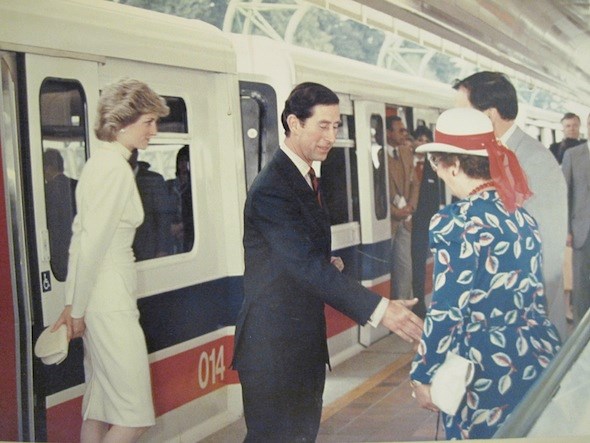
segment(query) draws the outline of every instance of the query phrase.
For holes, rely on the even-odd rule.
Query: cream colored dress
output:
[[[129,427],[152,426],[155,422],[148,358],[144,334],[140,326],[136,300],[136,275],[133,252],[131,247],[136,229],[143,221],[143,209],[132,170],[127,160],[131,152],[119,143],[105,143],[86,163],[76,190],[77,213],[73,226],[66,291],[66,304],[72,304],[72,317],[77,318],[84,317],[86,325],[84,337],[84,363],[86,386],[83,402],[83,418]]]

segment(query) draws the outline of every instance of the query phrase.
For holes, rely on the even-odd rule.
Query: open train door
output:
[[[84,381],[82,362],[82,344],[80,339],[71,341],[69,357],[59,365],[46,366],[32,355],[32,344],[44,328],[56,321],[63,308],[69,244],[71,236],[71,224],[76,211],[74,197],[75,186],[88,155],[88,148],[98,95],[98,61],[27,54],[24,57],[24,73],[26,85],[26,112],[28,119],[28,128],[23,128],[23,178],[27,199],[25,203],[27,247],[30,291],[28,297],[32,315],[20,319],[28,327],[30,341],[26,350],[27,359],[32,368],[32,390],[34,409],[29,439],[39,441],[70,441],[79,437],[80,401],[70,401],[79,397]]]
[[[354,105],[358,176],[361,235],[362,284],[384,297],[389,298],[390,290],[390,266],[391,228],[390,224],[385,135],[385,104],[366,101],[355,101]],[[359,341],[363,346],[368,346],[390,332],[383,326],[376,328],[366,325],[360,328]]]

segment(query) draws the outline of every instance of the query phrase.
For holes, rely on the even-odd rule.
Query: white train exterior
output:
[[[230,367],[235,319],[242,299],[242,210],[249,183],[277,146],[282,134],[279,115],[288,92],[300,81],[315,81],[327,85],[340,95],[343,126],[329,162],[322,166],[322,177],[331,184],[332,233],[335,253],[344,257],[349,272],[382,296],[389,296],[389,260],[390,227],[385,166],[373,154],[384,145],[384,118],[392,112],[402,116],[410,128],[419,121],[432,126],[440,112],[454,103],[452,86],[427,81],[341,58],[281,44],[261,37],[230,36],[207,24],[112,3],[89,0],[4,0],[0,2],[0,145],[0,325],[2,329],[0,383],[0,440],[76,441],[79,435],[81,400],[84,388],[81,342],[72,342],[67,360],[58,366],[45,366],[33,356],[34,341],[43,329],[54,322],[64,305],[64,277],[57,274],[47,214],[50,202],[46,200],[43,153],[50,148],[61,152],[67,176],[75,182],[86,159],[100,145],[92,130],[99,95],[103,86],[123,76],[141,79],[166,98],[173,112],[160,126],[160,132],[143,158],[165,179],[170,193],[178,186],[177,155],[187,145],[189,154],[188,197],[192,206],[192,216],[184,221],[184,240],[189,235],[185,224],[191,223],[192,242],[170,246],[165,255],[138,261],[138,304],[149,350],[157,423],[141,441],[197,441],[238,418],[242,412],[239,382]],[[333,364],[337,364],[387,332],[362,328],[327,306],[329,345]],[[528,112],[526,124],[546,128],[558,122],[560,116],[544,113],[541,121]]]

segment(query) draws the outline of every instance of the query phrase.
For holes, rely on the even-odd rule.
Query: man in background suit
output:
[[[340,258],[331,257],[331,236],[329,219],[314,188],[312,161],[324,161],[335,141],[340,119],[338,97],[330,89],[315,83],[304,83],[296,86],[286,101],[281,118],[286,136],[285,142],[255,179],[249,191],[244,211],[244,239],[245,257],[244,290],[245,298],[237,320],[233,366],[239,372],[247,430],[246,442],[315,442],[320,423],[326,366],[329,362],[324,305],[328,304],[361,324],[368,322],[376,326],[379,322],[409,341],[419,341],[423,322],[409,310],[417,301],[390,301],[370,291],[341,272],[344,266]]]
[[[414,168],[414,155],[408,132],[403,122],[399,116],[391,115],[386,118],[387,136],[388,170],[390,197],[391,233],[392,237],[391,268],[391,299],[405,299],[412,298],[412,267],[411,244],[412,216],[417,205],[420,184],[415,177]]]
[[[534,195],[524,203],[524,208],[535,218],[538,224],[542,242],[543,262],[543,271],[549,318],[557,328],[563,340],[567,339],[566,305],[563,284],[563,267],[567,233],[567,190],[564,177],[557,162],[549,150],[518,127],[514,122],[519,111],[516,90],[503,73],[486,71],[477,73],[457,82],[454,86],[457,91],[457,105],[475,108],[485,113],[492,122],[496,137],[507,147],[515,153],[527,177],[529,187]]]
[[[563,116],[561,120],[563,131],[563,139],[559,142],[552,143],[549,148],[552,153],[560,165],[562,163],[564,154],[570,148],[581,144],[586,141],[580,138],[580,126],[581,122],[579,116],[574,113],[568,112]]]
[[[590,192],[590,144],[586,142],[566,151],[563,158],[562,168],[567,184],[569,208],[569,229],[568,242],[573,248],[572,264],[573,268],[573,289],[572,293],[574,317],[575,323],[578,323],[590,307]],[[590,114],[587,120],[588,129],[590,130]]]
[[[76,213],[75,192],[77,181],[64,175],[64,161],[60,152],[52,148],[46,148],[43,154],[43,162],[45,185],[45,191],[47,226],[50,246],[50,262],[53,273],[58,281],[65,281],[67,276],[68,260],[68,252],[72,234],[72,223]]]
[[[429,256],[429,226],[432,216],[441,208],[441,204],[444,204],[445,186],[433,170],[429,161],[424,161],[422,168],[422,172],[419,183],[419,196],[417,206],[412,218],[411,249],[413,295],[419,300],[412,310],[423,319],[426,315],[425,292],[426,270],[426,263]],[[432,132],[425,126],[418,126],[413,134],[416,148],[421,145],[433,141]],[[433,278],[431,273],[428,278]]]
[[[138,150],[134,149],[129,161],[135,176],[144,211],[144,221],[136,231],[132,247],[137,261],[141,261],[170,255],[172,251],[172,239],[171,226],[174,215],[174,207],[163,176],[149,169],[151,164],[138,160]]]

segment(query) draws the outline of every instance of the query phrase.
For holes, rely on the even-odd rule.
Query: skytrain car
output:
[[[331,216],[334,255],[343,256],[347,272],[384,297],[390,294],[389,260],[390,230],[386,156],[385,118],[389,115],[400,115],[410,130],[420,123],[432,127],[441,111],[453,105],[454,90],[446,85],[258,37],[226,34],[208,24],[112,3],[89,0],[5,0],[0,3],[0,147],[0,274],[0,311],[2,367],[0,371],[0,440],[77,441],[81,422],[81,403],[84,386],[81,340],[72,340],[66,361],[49,367],[33,356],[34,342],[45,327],[52,325],[63,308],[67,250],[58,240],[70,236],[71,217],[50,218],[48,151],[62,158],[62,171],[74,188],[84,163],[99,145],[92,129],[101,88],[124,75],[145,81],[166,99],[172,113],[159,122],[159,134],[139,157],[138,165],[158,175],[158,216],[164,229],[134,245],[138,275],[138,305],[149,351],[157,424],[141,438],[147,442],[197,441],[237,419],[243,411],[237,374],[229,368],[233,346],[234,323],[243,297],[242,210],[249,185],[283,139],[280,116],[286,96],[298,82],[313,81],[325,84],[339,94],[342,124],[335,147],[320,168],[324,196]],[[330,354],[335,365],[389,332],[383,329],[360,328],[351,320],[326,306]],[[61,196],[75,212],[71,194]]]
[[[160,176],[169,217],[168,238],[155,254],[138,261],[138,304],[149,350],[157,423],[145,436],[145,441],[195,441],[239,416],[242,407],[235,373],[229,370],[235,320],[242,298],[241,279],[243,268],[241,237],[245,186],[235,54],[231,43],[221,31],[207,24],[108,2],[55,0],[9,0],[0,2],[0,72],[2,91],[0,98],[2,165],[0,227],[1,236],[2,288],[0,295],[1,353],[4,361],[0,370],[0,440],[49,441],[78,441],[81,421],[81,403],[84,386],[81,340],[72,340],[68,358],[59,365],[46,366],[33,356],[33,345],[40,332],[56,320],[64,304],[64,274],[60,267],[67,258],[54,247],[53,239],[71,231],[68,217],[51,222],[47,212],[55,203],[47,199],[45,174],[48,163],[44,153],[56,150],[63,160],[63,173],[75,184],[85,160],[100,146],[92,130],[100,91],[105,85],[121,77],[141,78],[166,99],[172,113],[159,123],[159,133],[140,160]],[[176,208],[187,201],[193,206],[182,213]]]

